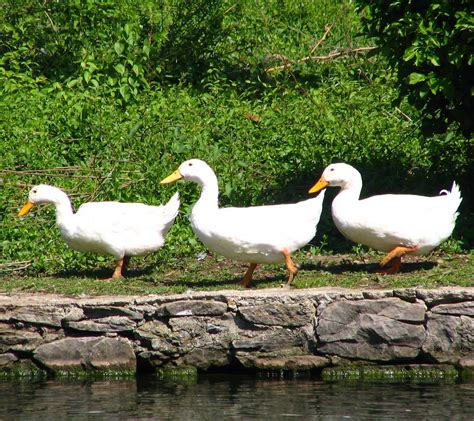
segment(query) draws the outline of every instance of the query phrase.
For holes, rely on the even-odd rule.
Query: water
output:
[[[97,381],[91,382],[47,380],[35,381],[0,381],[0,420],[117,420],[149,421],[154,420],[209,420],[216,421],[221,419],[240,420],[378,420],[383,419],[404,420],[474,420],[474,382],[425,384],[407,383],[390,384],[384,383],[339,382],[331,383],[310,378],[284,379],[259,379],[251,376],[221,375],[206,375],[193,382],[172,382],[153,379]]]

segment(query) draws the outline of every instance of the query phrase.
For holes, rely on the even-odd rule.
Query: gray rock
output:
[[[420,289],[416,290],[418,298],[422,300],[430,307],[441,304],[453,303],[465,301],[474,301],[474,287],[444,287],[437,289]]]
[[[257,306],[249,306],[239,307],[238,311],[242,318],[248,322],[258,325],[292,327],[297,327],[311,323],[315,313],[314,306],[307,302],[299,304],[292,304],[286,305],[277,303],[269,304],[264,304]]]
[[[133,331],[137,324],[132,320],[127,317],[121,316],[112,316],[108,317],[104,317],[99,319],[76,321],[65,321],[64,324],[66,328],[84,332],[104,333],[113,332],[122,332]]]
[[[0,354],[0,367],[1,367],[12,364],[13,363],[17,361],[18,359],[14,354],[10,353],[6,353],[4,354]]]
[[[196,316],[219,316],[224,314],[227,310],[227,304],[219,301],[199,300],[182,300],[163,304],[158,307],[155,313],[157,317],[166,317],[170,316],[173,317]]]
[[[86,317],[82,309],[78,307],[74,307],[70,309],[70,310],[67,314],[66,313],[62,319],[63,323],[67,321],[78,321],[83,319]]]
[[[10,325],[4,323],[0,323],[0,354],[9,351],[31,351],[44,342],[43,337],[36,330],[29,328],[17,329]]]
[[[470,355],[474,353],[474,318],[470,317],[449,315],[432,313],[428,313],[427,332],[426,340],[423,346],[423,351],[430,355],[436,361],[442,363],[458,363],[462,357]]]
[[[474,300],[469,302],[464,302],[452,304],[443,304],[435,306],[431,309],[431,312],[436,314],[455,315],[463,315],[471,317],[474,317]]]
[[[406,288],[402,289],[395,289],[393,292],[393,296],[401,299],[405,301],[411,302],[413,303],[417,301],[417,298],[416,289],[412,288]]]
[[[46,306],[26,307],[20,307],[11,312],[10,317],[12,321],[18,321],[30,324],[48,326],[57,327],[61,327],[61,321],[70,310],[60,306]]]
[[[135,337],[141,341],[145,345],[155,351],[159,351],[162,355],[173,356],[180,355],[179,346],[180,348],[181,343],[179,335],[175,335],[173,331],[164,323],[158,320],[154,320],[145,323],[137,329],[135,331]]]
[[[307,355],[284,357],[255,357],[250,354],[240,355],[239,360],[242,365],[247,368],[254,368],[264,370],[272,370],[306,371],[321,368],[329,365],[330,363],[329,359],[325,357],[312,355]]]
[[[363,291],[362,294],[365,299],[379,299],[393,297],[393,291],[389,290],[371,290],[367,291]]]
[[[232,342],[232,347],[235,352],[250,352],[269,353],[273,355],[287,355],[290,353],[294,353],[294,355],[301,355],[307,351],[308,347],[307,339],[303,331],[289,331],[285,329],[277,329],[279,330],[266,331],[254,333],[253,336],[246,338],[240,337]]]
[[[357,358],[367,360],[386,361],[415,358],[419,353],[425,337],[425,330],[423,326],[425,311],[425,306],[421,303],[409,303],[397,298],[388,298],[377,300],[351,301],[338,301],[327,305],[320,314],[316,330],[317,336],[320,341],[317,346],[318,352],[349,358]]]
[[[39,346],[34,354],[34,359],[49,370],[58,371],[107,370],[136,370],[136,360],[131,343],[127,340],[116,338],[101,338],[89,337],[87,338],[68,338]]]
[[[105,306],[93,306],[87,305],[82,307],[83,312],[86,318],[91,319],[97,319],[116,316],[120,316],[127,317],[135,321],[139,321],[143,319],[143,313],[129,309],[125,307]]]
[[[219,344],[209,344],[202,348],[192,348],[176,361],[176,365],[190,366],[205,370],[211,367],[224,367],[229,365],[232,358],[229,353],[227,348],[219,346]]]
[[[459,365],[460,367],[465,369],[474,370],[474,353],[464,357],[459,360]]]

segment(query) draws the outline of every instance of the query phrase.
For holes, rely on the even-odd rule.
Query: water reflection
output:
[[[317,420],[356,419],[442,419],[471,420],[474,409],[474,382],[425,384],[405,383],[394,384],[378,383],[329,383],[309,378],[299,379],[257,379],[251,376],[236,376],[208,375],[200,377],[196,382],[166,382],[149,378],[90,382],[45,380],[33,382],[23,381],[0,381],[0,420],[15,419],[23,420],[52,418],[56,420],[67,419],[146,420],[201,420],[230,419],[240,420],[263,419],[294,419]]]

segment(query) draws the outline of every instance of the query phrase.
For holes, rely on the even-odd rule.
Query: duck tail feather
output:
[[[448,196],[450,205],[453,214],[453,218],[455,221],[460,212],[456,212],[462,200],[462,198],[459,186],[454,180],[450,191],[446,190],[442,190],[439,194]]]
[[[165,219],[165,220],[169,220],[171,223],[175,219],[178,213],[179,207],[180,205],[179,194],[177,191],[171,198],[165,206],[164,204],[163,211],[163,215]]]

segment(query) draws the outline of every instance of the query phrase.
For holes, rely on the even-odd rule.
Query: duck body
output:
[[[431,251],[450,236],[455,226],[456,214],[450,210],[450,202],[457,186],[454,184],[452,192],[445,196],[428,197],[413,195],[395,195],[391,194],[375,196],[358,201],[357,206],[345,206],[342,196],[338,195],[334,200],[332,206],[332,217],[337,228],[344,236],[353,241],[384,252],[388,252],[398,245],[413,247],[417,246],[417,250],[411,254],[416,255],[423,255]],[[432,221],[434,225],[430,230],[427,226],[427,221]]]
[[[314,238],[321,211],[323,196],[291,204],[272,205],[241,208],[234,207],[214,209],[207,209],[198,203],[194,206],[190,218],[192,228],[198,238],[211,250],[226,257],[240,261],[259,264],[284,262],[284,256],[281,251],[286,248],[291,253],[306,245]]]
[[[316,228],[320,218],[324,194],[311,199],[292,204],[271,205],[263,206],[218,208],[218,182],[214,171],[203,161],[196,159],[192,159],[181,164],[175,172],[160,182],[165,184],[181,179],[189,180],[197,183],[202,187],[201,196],[193,207],[190,217],[192,229],[201,242],[212,251],[229,258],[236,260],[251,263],[249,269],[240,283],[245,286],[249,285],[252,279],[252,274],[257,264],[285,262],[289,273],[288,286],[298,271],[290,257],[291,253],[309,243],[316,233]]]
[[[144,255],[157,250],[164,245],[166,234],[170,228],[178,212],[179,206],[179,194],[175,194],[166,205],[152,206],[139,203],[105,202],[92,202],[81,205],[77,212],[73,212],[70,200],[64,192],[56,187],[45,185],[38,185],[31,189],[28,202],[20,212],[19,216],[24,216],[35,204],[49,203],[54,204],[56,209],[56,222],[62,237],[68,246],[75,250],[113,256],[118,261],[122,261],[126,257]],[[122,275],[120,267],[120,274],[114,273],[116,278]]]
[[[430,197],[417,195],[403,194],[391,194],[379,195],[360,200],[359,198],[362,187],[362,179],[360,173],[348,164],[339,163],[329,165],[324,171],[320,179],[309,192],[319,191],[329,186],[341,187],[340,191],[333,201],[331,209],[334,223],[340,232],[347,238],[353,241],[383,252],[389,253],[390,260],[405,250],[404,254],[422,255],[430,252],[451,235],[458,215],[457,210],[462,200],[459,186],[454,182],[450,191],[443,190],[439,196]],[[384,266],[387,262],[387,257],[382,262]],[[390,255],[397,247],[398,251]]]
[[[69,221],[58,220],[57,223],[62,237],[71,248],[79,251],[110,255],[119,258],[126,256],[141,256],[157,250],[163,246],[165,241],[164,237],[171,226],[175,216],[174,206],[170,215],[166,215],[166,208],[162,206],[152,206],[139,203],[105,202],[92,202],[80,206],[78,210]],[[176,196],[170,204],[180,206]]]

